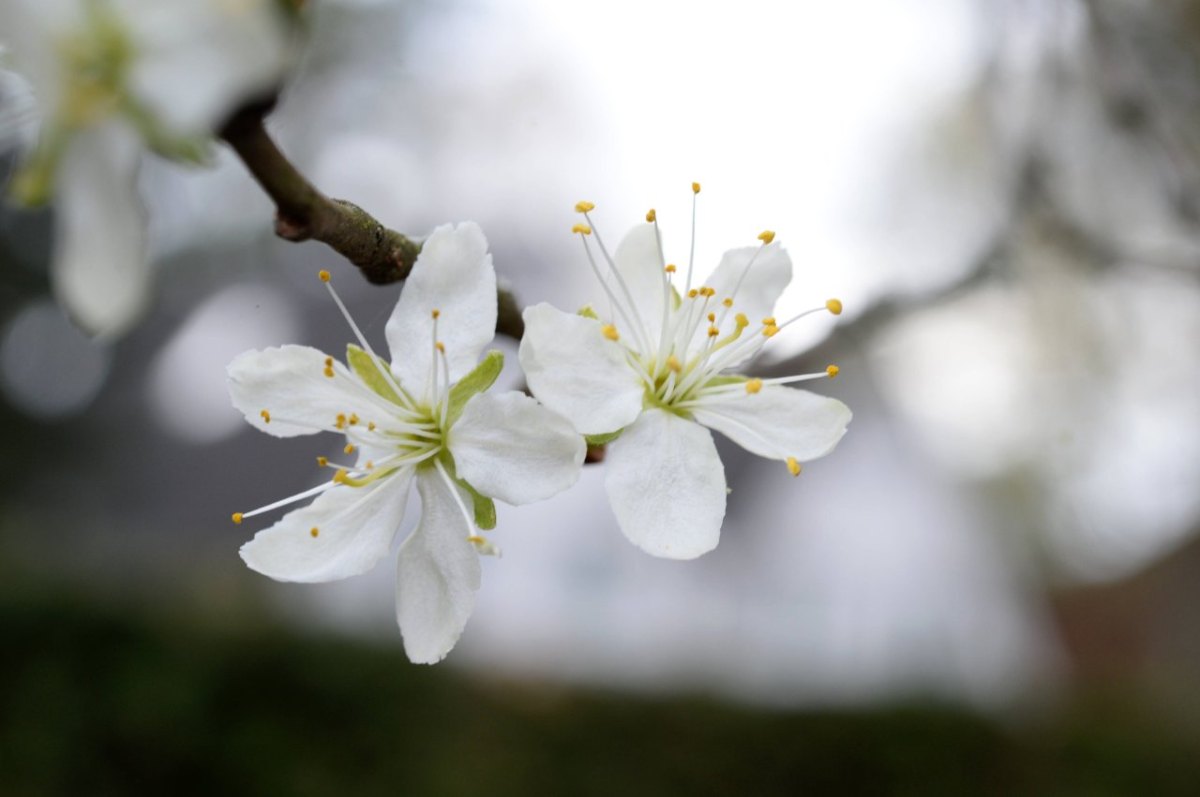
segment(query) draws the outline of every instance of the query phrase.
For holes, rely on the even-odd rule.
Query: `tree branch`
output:
[[[277,236],[292,242],[315,240],[325,243],[355,265],[370,283],[387,284],[406,279],[420,251],[420,243],[386,227],[365,211],[349,201],[327,197],[302,175],[280,150],[265,128],[264,118],[272,106],[268,103],[247,106],[232,117],[220,131],[221,137],[232,147],[255,179],[276,205],[275,231]],[[497,332],[519,340],[525,328],[518,304],[509,292],[501,290],[498,295]]]

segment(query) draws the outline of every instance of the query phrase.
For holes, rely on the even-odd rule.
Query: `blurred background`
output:
[[[54,213],[5,206],[0,214],[0,386],[4,455],[0,460],[0,774],[15,794],[162,791],[501,793],[702,792],[1188,794],[1200,780],[1200,239],[1200,6],[1190,0],[975,0],[693,3],[464,0],[444,3],[314,0],[310,40],[270,125],[284,149],[327,194],[352,200],[394,228],[420,235],[443,222],[474,218],[487,232],[498,269],[522,302],[577,307],[596,296],[570,228],[576,200],[594,200],[596,226],[612,243],[655,206],[671,261],[687,257],[693,180],[701,182],[695,236],[698,270],[773,228],[796,264],[780,318],[838,295],[847,312],[788,327],[753,370],[762,376],[841,366],[841,376],[816,388],[849,403],[856,416],[840,448],[793,480],[783,468],[718,440],[732,491],[720,547],[694,563],[652,560],[620,536],[602,491],[603,465],[588,466],[578,487],[539,506],[502,508],[476,612],[450,659],[432,670],[407,663],[393,619],[393,567],[331,585],[279,585],[245,569],[236,550],[255,530],[228,517],[309,486],[328,440],[275,440],[253,432],[229,406],[223,368],[242,349],[298,342],[336,353],[351,337],[313,273],[327,267],[366,335],[377,343],[400,288],[369,286],[324,246],[274,240],[271,205],[227,151],[206,171],[146,158],[140,184],[151,214],[158,298],[126,338],[101,347],[75,332],[50,297],[46,272]],[[514,343],[504,340],[508,384],[519,384]]]

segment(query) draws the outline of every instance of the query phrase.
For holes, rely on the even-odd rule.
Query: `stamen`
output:
[[[745,314],[739,312],[735,317],[735,324],[739,329],[743,329],[749,325],[749,321]]]
[[[605,324],[600,328],[604,337],[612,341],[619,341],[619,333],[615,326],[611,324]]]
[[[757,236],[758,240],[762,241],[764,245],[770,244],[775,239],[775,232],[770,230],[765,230]]]
[[[353,453],[356,449],[355,444],[347,443],[343,450],[345,454],[349,454]]]
[[[328,458],[324,456],[318,456],[316,459],[318,466],[323,468],[328,466]]]
[[[748,394],[756,394],[760,392],[763,386],[763,380],[759,378],[751,378],[746,381],[745,386],[745,392]]]
[[[573,225],[571,232],[583,235],[592,235],[592,228],[585,224],[579,223]]]
[[[369,432],[370,431],[374,431],[376,428],[376,424],[373,422],[369,422],[367,427]]]
[[[700,185],[696,182],[692,182],[693,197],[691,227],[691,236],[688,267],[685,289],[690,289],[692,280],[694,260],[696,233],[696,224],[697,204],[696,197],[700,190]]]
[[[713,311],[707,314],[707,318],[710,323],[715,323],[716,319],[716,315]]]
[[[835,315],[841,315],[843,308],[842,302],[839,299],[833,298],[828,300],[825,304],[826,309],[831,313]]]
[[[793,457],[788,457],[786,461],[787,467],[793,477],[799,476],[802,470],[801,464]]]
[[[719,336],[720,330],[715,326],[710,326],[707,331],[707,335],[711,338],[715,338]]]
[[[672,354],[667,358],[666,365],[672,371],[679,374],[682,370],[682,364],[676,356]]]
[[[369,356],[378,373],[402,401],[406,409],[413,410],[416,409],[407,393],[402,389],[389,368],[385,368],[371,346],[350,314],[331,283],[328,271],[322,270],[319,275],[329,291],[331,297],[347,322],[360,346]],[[333,377],[332,358],[326,358],[325,376]]]
[[[440,461],[435,459],[434,462],[435,467],[442,478],[459,508],[470,529],[474,526],[473,514],[468,512],[456,487],[448,475],[444,467]],[[468,539],[473,535],[469,535]]]
[[[728,297],[722,300],[722,305],[726,308],[731,308],[734,303],[732,297]]]
[[[699,295],[699,291],[696,289],[690,289],[687,294],[689,298],[694,299]]]
[[[692,190],[694,194],[698,194],[702,188],[698,182],[694,182],[690,185],[692,186]]]
[[[633,330],[633,334],[641,351],[650,352],[650,343],[648,331],[638,306],[626,281],[609,253],[599,232],[594,230],[595,240],[606,263],[620,290],[628,304],[630,315],[622,311],[628,325]],[[585,214],[586,219],[591,222],[590,216]]]
[[[359,417],[355,414],[351,414],[348,419],[348,423],[351,425],[357,425],[359,422]]]
[[[440,316],[440,310],[436,308],[431,311],[431,319],[437,320]]]
[[[834,378],[841,372],[838,366],[832,364],[826,367],[826,372],[829,378]]]
[[[262,409],[260,415],[264,422],[269,424],[271,420],[270,412],[266,409]]]
[[[664,271],[669,274],[675,274],[677,269],[674,264],[669,264],[665,267]]]
[[[310,534],[312,538],[317,538],[319,534],[319,528],[315,526],[310,529]]]
[[[776,320],[774,316],[770,316],[762,319],[761,323],[765,326],[776,326]]]
[[[244,517],[243,513],[237,512],[232,514],[231,519],[234,524],[241,524]]]
[[[445,354],[445,347],[443,341],[438,341],[435,345],[439,353]]]
[[[344,413],[339,413],[336,417],[334,427],[339,430],[344,430],[346,426],[347,419]]]
[[[320,270],[318,273],[318,277],[322,282],[329,283],[331,279],[331,275],[329,271],[325,270]]]
[[[652,208],[648,210],[645,216],[646,223],[652,223],[656,222],[656,210]]]
[[[317,486],[251,511],[234,513],[233,522],[240,525],[243,519],[250,518],[305,499],[326,491],[335,485],[329,482],[325,482]]]
[[[594,203],[587,201],[578,201],[575,206],[575,211],[579,213],[585,213],[589,212],[595,208]]]
[[[780,331],[780,327],[772,325],[764,328],[762,332],[763,336],[767,338],[773,337],[775,335]]]

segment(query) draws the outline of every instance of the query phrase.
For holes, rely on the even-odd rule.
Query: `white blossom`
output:
[[[137,167],[146,148],[171,158],[195,161],[203,156],[209,134],[240,103],[277,82],[287,62],[287,32],[274,0],[3,0],[0,4],[0,42],[9,48],[12,65],[31,85],[40,122],[40,136],[11,187],[17,198],[30,203],[56,200],[56,241],[52,275],[56,295],[80,326],[97,336],[120,334],[139,315],[148,298],[150,275],[146,252],[145,214],[136,189]]]
[[[844,434],[852,413],[842,402],[788,386],[792,383],[837,375],[836,365],[815,374],[763,379],[725,374],[753,358],[780,329],[813,312],[842,312],[837,299],[779,324],[770,313],[791,278],[791,259],[769,231],[760,235],[761,245],[729,250],[704,286],[692,287],[691,263],[680,293],[675,286],[679,269],[664,259],[655,212],[629,232],[612,257],[591,225],[591,202],[576,206],[589,223],[576,225],[590,265],[608,297],[611,313],[601,318],[591,307],[572,315],[544,303],[527,309],[519,357],[533,394],[548,407],[561,413],[594,442],[609,441],[605,464],[607,493],[621,529],[632,542],[656,557],[692,559],[716,547],[726,508],[726,479],[709,429],[718,431],[754,454],[783,461],[794,476],[799,474],[802,462],[828,454]],[[587,240],[595,237],[598,259]]]
[[[406,651],[415,663],[435,663],[451,651],[471,613],[480,581],[479,554],[496,550],[476,529],[495,525],[494,498],[515,505],[541,500],[571,486],[579,477],[585,445],[568,421],[522,393],[485,394],[501,369],[503,355],[493,350],[480,363],[479,354],[494,335],[497,312],[496,279],[485,238],[475,223],[438,227],[425,243],[386,328],[391,366],[374,354],[351,320],[361,347],[350,347],[346,365],[314,348],[292,346],[245,352],[227,368],[233,405],[257,428],[280,438],[328,431],[345,437],[344,454],[354,459],[341,465],[336,456],[318,458],[318,465],[335,471],[333,477],[298,495],[234,516],[235,523],[312,496],[317,498],[259,533],[240,550],[244,561],[254,570],[282,581],[322,582],[360,574],[376,565],[388,552],[400,526],[413,483],[423,503],[420,523],[398,550],[396,612]]]

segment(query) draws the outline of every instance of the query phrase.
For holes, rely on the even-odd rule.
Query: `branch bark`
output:
[[[263,104],[244,107],[229,120],[220,132],[221,137],[232,147],[255,179],[276,205],[275,234],[292,243],[315,239],[329,246],[355,265],[370,283],[387,284],[406,279],[420,251],[420,243],[385,226],[361,208],[348,201],[328,197],[313,185],[284,155],[265,128],[264,119],[271,106]],[[508,291],[500,290],[498,297],[497,332],[520,340],[525,329],[517,301]]]

